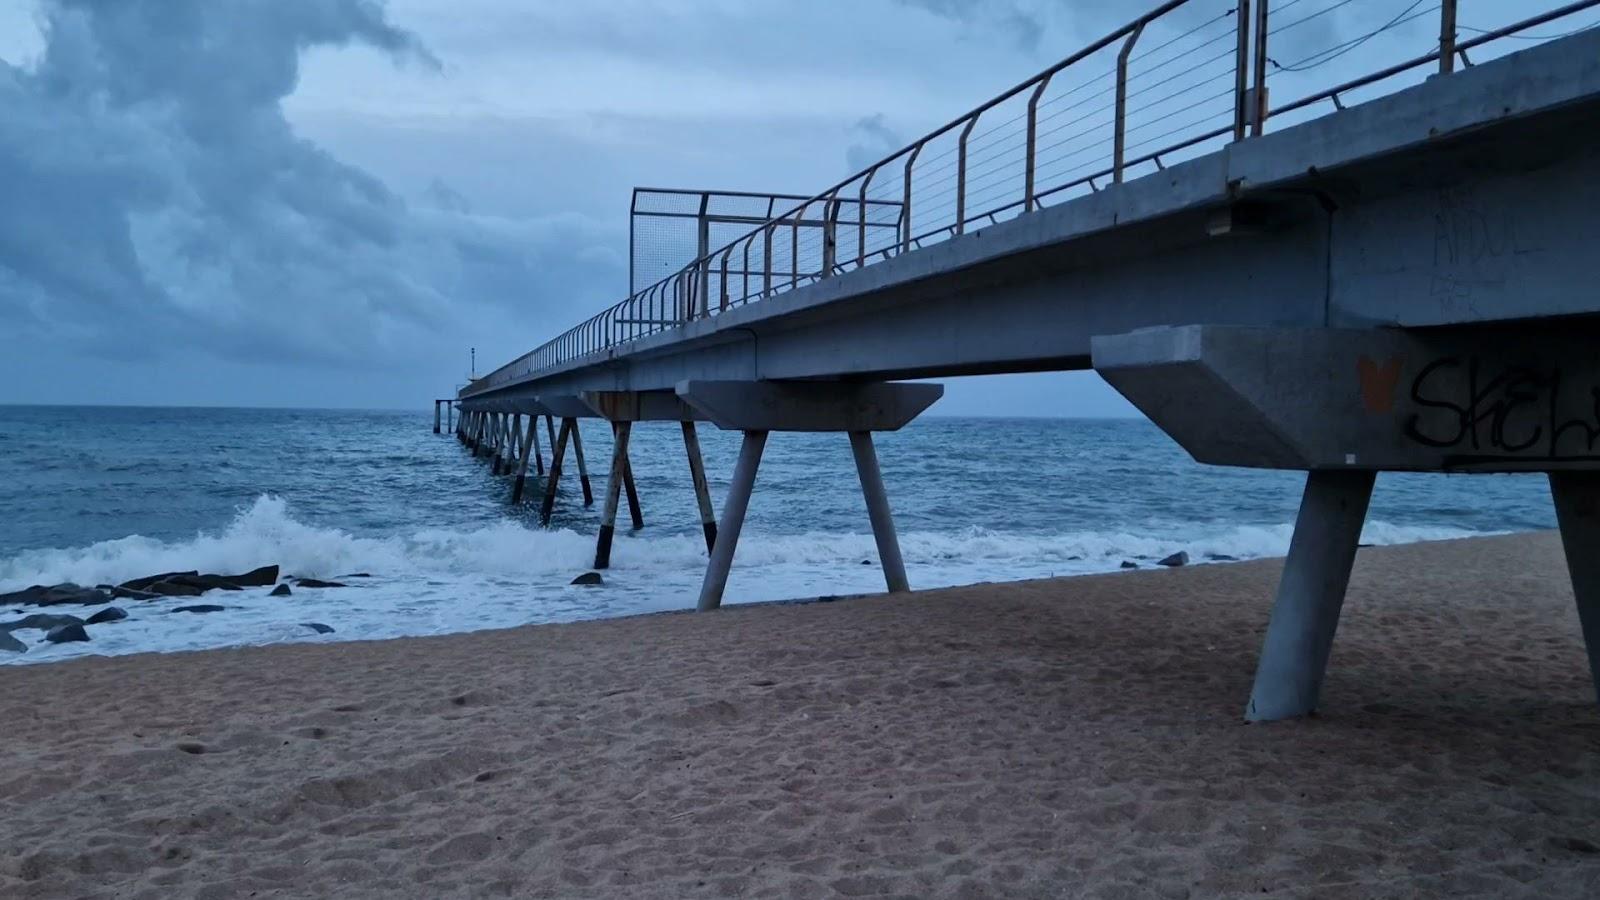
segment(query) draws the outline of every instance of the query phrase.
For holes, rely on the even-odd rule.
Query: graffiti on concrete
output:
[[[1573,377],[1557,366],[1487,364],[1475,356],[1443,356],[1423,366],[1411,382],[1410,399],[1419,409],[1408,416],[1403,429],[1408,440],[1426,447],[1450,451],[1449,462],[1468,463],[1501,460],[1600,461],[1600,385],[1589,371],[1584,378]]]

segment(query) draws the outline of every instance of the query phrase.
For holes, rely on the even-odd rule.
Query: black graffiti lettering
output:
[[[1411,399],[1418,405],[1431,408],[1448,409],[1456,414],[1458,424],[1456,433],[1446,438],[1437,438],[1424,434],[1418,426],[1420,415],[1413,413],[1405,425],[1405,434],[1415,442],[1429,447],[1446,448],[1457,446],[1465,437],[1467,410],[1448,400],[1435,400],[1423,395],[1423,388],[1437,372],[1461,367],[1460,359],[1453,358],[1443,358],[1425,366],[1413,381],[1411,388]]]
[[[1435,413],[1413,412],[1404,423],[1404,435],[1414,443],[1435,449],[1468,450],[1488,458],[1512,457],[1532,451],[1551,459],[1592,455],[1600,441],[1600,385],[1589,386],[1589,408],[1576,415],[1566,413],[1561,399],[1566,376],[1559,367],[1509,366],[1484,381],[1484,366],[1478,358],[1442,357],[1424,366],[1413,380],[1409,396],[1417,406]],[[1425,431],[1424,419],[1432,426]]]

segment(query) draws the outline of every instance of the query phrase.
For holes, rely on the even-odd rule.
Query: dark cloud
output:
[[[611,239],[607,231],[576,217],[530,220],[477,216],[442,182],[418,204],[409,204],[378,180],[294,134],[280,106],[298,82],[301,54],[314,47],[365,45],[406,66],[439,67],[415,37],[390,24],[381,5],[370,0],[121,0],[53,0],[42,9],[45,50],[28,68],[0,64],[0,182],[12,186],[0,211],[0,326],[17,339],[67,352],[157,356],[174,349],[234,357],[387,364],[450,331],[466,306],[487,305],[521,316],[548,291],[566,309],[566,285],[595,281],[595,271],[615,276],[618,261],[592,248]]]
[[[857,121],[851,128],[852,140],[846,151],[846,163],[850,174],[862,171],[902,148],[906,142],[894,131],[887,127],[885,114],[877,113]]]
[[[901,5],[921,9],[970,27],[996,27],[1021,49],[1031,52],[1037,49],[1046,27],[1042,17],[1012,0],[895,0]]]

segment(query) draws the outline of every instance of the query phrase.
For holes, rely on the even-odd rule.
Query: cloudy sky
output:
[[[1135,7],[1115,0],[450,0],[0,0],[0,334],[0,402],[407,407],[450,393],[467,372],[467,347],[477,347],[480,372],[515,356],[627,293],[627,203],[634,184],[811,193],[1121,24]],[[1132,410],[1092,375],[1078,373],[959,380],[938,410],[946,414],[1127,415]],[[1287,62],[1340,46],[1393,19],[1433,8],[1406,0],[1277,0],[1285,18],[1313,14],[1274,50]],[[1437,21],[1424,14],[1345,50],[1305,77],[1331,78],[1431,49]],[[1497,0],[1463,0],[1463,24],[1493,28],[1529,5]],[[1196,0],[1194,17],[1225,13],[1225,0]]]

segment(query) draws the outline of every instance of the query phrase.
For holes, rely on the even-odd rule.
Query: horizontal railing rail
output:
[[[1132,169],[1158,171],[1181,154],[1202,152],[1210,143],[1261,135],[1269,119],[1327,102],[1342,110],[1344,95],[1436,63],[1441,75],[1472,64],[1469,51],[1598,6],[1600,0],[1579,0],[1458,41],[1457,0],[1444,0],[1417,13],[1417,2],[1378,29],[1313,56],[1334,56],[1390,28],[1425,15],[1438,15],[1438,41],[1430,51],[1273,107],[1268,103],[1269,36],[1337,9],[1343,2],[1279,25],[1271,20],[1273,0],[1238,0],[1232,8],[1173,29],[1177,34],[1151,47],[1140,43],[1148,31],[1198,0],[1169,0],[1054,65],[816,195],[717,194],[795,201],[793,206],[753,223],[752,229],[473,383],[466,397],[776,294],[810,284],[1076,196],[1124,181]],[[699,192],[652,188],[660,194],[695,194]],[[1286,0],[1280,11],[1304,1]]]

